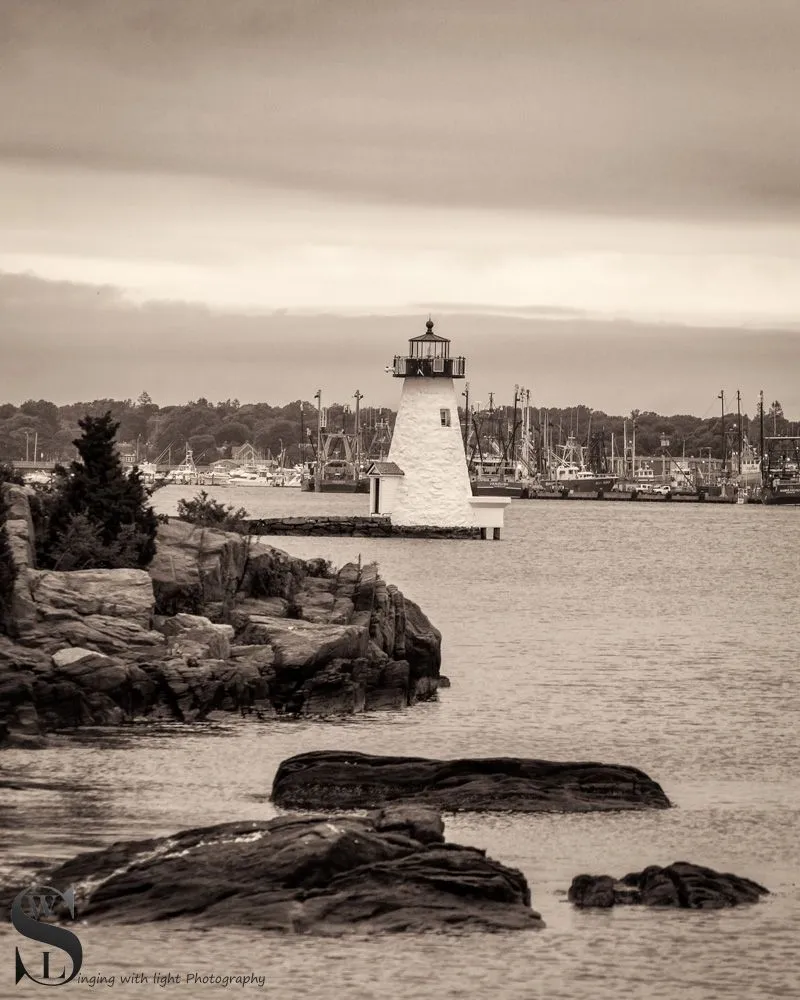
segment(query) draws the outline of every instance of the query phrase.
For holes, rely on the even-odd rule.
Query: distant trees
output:
[[[109,412],[100,417],[87,416],[78,422],[84,434],[73,442],[82,460],[71,463],[69,474],[63,468],[58,470],[58,480],[53,491],[43,502],[43,527],[38,555],[41,566],[65,570],[93,568],[146,567],[154,557],[157,522],[137,470],[125,474],[115,449],[115,437],[118,426]]]
[[[77,422],[87,414],[97,418],[108,412],[119,426],[116,438],[138,454],[141,462],[171,453],[173,463],[181,460],[188,442],[198,463],[208,464],[231,455],[231,449],[248,441],[265,454],[277,457],[283,448],[290,464],[313,455],[308,443],[316,441],[317,411],[310,403],[297,400],[283,406],[227,400],[214,403],[203,397],[183,404],[159,407],[145,391],[135,401],[103,399],[58,407],[45,400],[28,400],[20,406],[0,403],[0,459],[15,460],[38,457],[65,463],[75,458],[74,439],[81,433]],[[626,416],[612,415],[580,405],[568,408],[532,409],[532,424],[536,429],[547,412],[553,444],[564,443],[571,431],[582,445],[588,444],[589,435],[602,431],[609,447],[612,433],[620,446],[625,422],[630,437],[634,415],[636,420],[637,454],[659,454],[661,433],[669,434],[671,452],[697,456],[711,447],[713,456],[721,457],[721,424],[719,413],[706,419],[684,414],[665,416],[637,409]],[[510,443],[513,406],[495,406],[490,420],[484,407],[477,419],[487,440],[498,433]],[[353,432],[355,420],[352,402],[341,404],[332,401],[327,407],[327,430]],[[391,427],[395,414],[390,409],[361,408],[361,424],[365,446],[371,439],[378,421],[387,419]],[[786,434],[791,427],[777,399],[765,414],[765,428],[768,434]],[[744,421],[754,443],[758,425],[756,415]],[[726,428],[730,433],[735,417],[726,413]]]

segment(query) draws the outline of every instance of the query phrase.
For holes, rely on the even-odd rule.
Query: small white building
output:
[[[402,393],[387,461],[373,463],[368,472],[370,480],[370,511],[372,515],[389,515],[393,524],[400,526],[471,527],[493,530],[493,537],[498,538],[509,497],[473,497],[458,415],[458,403],[453,380],[465,378],[465,358],[450,356],[450,341],[433,333],[434,323],[429,318],[424,335],[410,339],[408,355],[396,356],[388,370],[394,377],[403,379]]]

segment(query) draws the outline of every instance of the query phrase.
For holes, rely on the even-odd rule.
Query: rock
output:
[[[70,665],[98,655],[95,651],[81,648],[66,647],[54,653],[52,657],[53,662],[56,667],[66,667]]]
[[[127,652],[133,647],[163,645],[163,637],[151,630],[154,597],[149,576],[145,571],[132,569],[106,569],[65,572],[29,570],[24,572],[25,613],[16,619],[16,636],[21,644],[40,648],[53,654],[66,645],[110,654]]]
[[[245,821],[186,831],[156,840],[122,842],[72,859],[46,876],[51,885],[74,884],[82,921],[89,923],[140,923],[179,919],[197,928],[239,925],[264,931],[321,935],[438,931],[457,929],[489,931],[538,930],[545,924],[531,906],[531,894],[523,874],[488,858],[481,850],[443,842],[441,818],[415,808],[405,817],[395,809],[378,817],[283,816],[267,821]]]
[[[250,616],[247,625],[237,636],[237,642],[244,644],[269,644],[274,651],[276,667],[294,670],[306,675],[310,674],[315,666],[326,664],[336,658],[352,659],[366,655],[369,640],[365,629],[352,626],[338,626],[322,625],[298,620]]]
[[[205,602],[231,602],[243,577],[248,558],[248,548],[245,538],[238,533],[200,527],[186,522],[174,520],[158,526],[157,551],[148,571],[152,580],[157,610],[160,614],[195,613],[201,610]]]
[[[685,862],[676,862],[664,868],[650,866],[641,872],[628,874],[619,881],[610,876],[579,875],[574,878],[568,893],[569,900],[579,907],[610,907],[616,904],[638,903],[646,906],[700,909],[717,909],[758,902],[761,896],[769,893],[768,889],[750,879]]]
[[[13,495],[18,508],[20,564],[12,623],[19,646],[48,653],[31,668],[30,657],[9,645],[0,656],[0,716],[12,711],[3,733],[18,727],[65,728],[86,724],[103,725],[151,714],[187,721],[202,718],[217,709],[309,716],[331,716],[381,709],[399,709],[437,693],[440,636],[418,609],[379,577],[376,565],[347,564],[334,574],[325,560],[302,560],[235,534],[175,521],[159,526],[158,553],[149,571],[129,570],[40,571],[32,568],[33,539],[27,494]]]
[[[151,625],[154,602],[152,583],[147,571],[134,569],[92,569],[67,572],[47,571],[36,571],[28,577],[29,589],[41,613],[67,612],[83,617],[96,615],[124,619],[147,630]]]
[[[321,576],[326,573],[326,564],[320,560],[314,560],[309,563],[272,546],[260,543],[251,545],[244,574],[239,589],[242,595],[247,598],[279,598],[291,602],[308,575],[317,574]]]
[[[643,772],[633,767],[595,763],[565,763],[516,758],[437,760],[409,757],[391,757],[339,751],[313,751],[284,760],[279,767],[272,786],[272,800],[282,807],[306,809],[369,809],[399,800],[421,803],[447,811],[579,812],[668,808],[671,804],[659,785]]]
[[[574,878],[568,893],[569,901],[580,907],[611,908],[615,903],[615,888],[617,883],[611,876],[597,876],[581,875]]]
[[[23,630],[18,638],[24,643],[53,653],[66,644],[76,647],[82,647],[108,654],[126,654],[135,648],[151,649],[164,646],[164,637],[160,633],[144,629],[135,623],[119,618],[100,615],[92,615],[82,618],[74,614],[66,613],[51,618],[46,612],[40,612],[36,627]]]
[[[22,625],[34,623],[36,619],[35,608],[28,586],[28,574],[36,568],[34,528],[29,501],[29,488],[11,484],[0,484],[0,489],[4,494],[8,509],[8,515],[5,525],[13,562],[17,568],[17,576],[14,582],[11,611],[16,632]]]

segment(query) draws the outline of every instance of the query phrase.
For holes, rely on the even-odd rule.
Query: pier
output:
[[[667,495],[639,492],[574,492],[567,494],[549,491],[531,491],[528,496],[520,499],[539,500],[600,501],[662,503],[674,503],[737,504],[736,496],[718,496],[703,494],[675,494]]]

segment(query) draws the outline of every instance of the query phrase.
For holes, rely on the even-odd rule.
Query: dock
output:
[[[559,492],[541,491],[536,491],[520,499],[540,500],[599,501],[649,503],[674,503],[736,504],[736,496],[711,496],[704,494],[678,494],[666,495],[638,492],[603,492],[599,493],[587,492],[573,492],[566,495]]]

